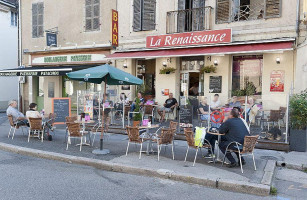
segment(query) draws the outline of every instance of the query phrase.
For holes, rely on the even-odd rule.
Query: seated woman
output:
[[[29,106],[29,111],[26,112],[26,115],[27,119],[32,118],[40,118],[44,117],[37,111],[37,104],[35,103],[31,103]]]
[[[199,108],[200,116],[201,120],[208,120],[209,118],[209,105],[207,104],[207,100],[205,97],[201,102],[199,106]]]
[[[248,100],[248,104],[246,110],[247,119],[245,119],[247,123],[248,122],[254,123],[255,121],[255,116],[256,116],[259,109],[256,103],[255,103],[253,98],[251,96]],[[245,116],[245,113],[243,113],[243,116]]]

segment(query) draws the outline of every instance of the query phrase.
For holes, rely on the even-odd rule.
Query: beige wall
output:
[[[298,47],[296,55],[296,68],[295,75],[294,92],[297,93],[307,89],[307,49],[307,44],[306,42],[304,43]]]
[[[52,98],[49,98],[48,95],[48,83],[50,82],[54,82],[55,84],[54,97],[57,98],[62,97],[62,77],[44,77],[44,105],[45,113],[51,113],[52,111]]]

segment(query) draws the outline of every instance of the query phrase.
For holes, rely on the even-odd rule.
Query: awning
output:
[[[70,72],[90,67],[88,66],[59,66],[55,67],[35,67],[17,68],[0,70],[0,76],[63,76]]]
[[[210,55],[227,54],[250,53],[262,53],[275,51],[279,51],[292,50],[293,41],[287,41],[283,42],[260,43],[246,44],[231,45],[217,46],[213,46],[188,48],[168,49],[151,50],[137,51],[121,52],[117,52],[106,57],[112,59],[138,58],[147,58],[170,57],[180,57],[189,56]]]

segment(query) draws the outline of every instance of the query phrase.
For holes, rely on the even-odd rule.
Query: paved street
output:
[[[0,111],[0,126],[3,122],[7,121],[7,118],[6,113],[1,113]]]
[[[134,199],[175,199],[187,199],[191,200],[195,199],[234,199],[238,200],[242,199],[276,199],[276,197],[262,197],[223,191],[200,186],[181,183],[162,179],[137,176],[103,171],[88,167],[30,157],[0,151],[0,172],[1,176],[0,187],[0,199],[6,200],[33,199],[84,199]]]

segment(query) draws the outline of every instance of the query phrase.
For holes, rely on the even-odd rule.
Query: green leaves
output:
[[[291,97],[290,100],[290,119],[291,127],[294,129],[305,129],[307,125],[307,88],[306,90],[301,92],[300,94],[296,94]]]

